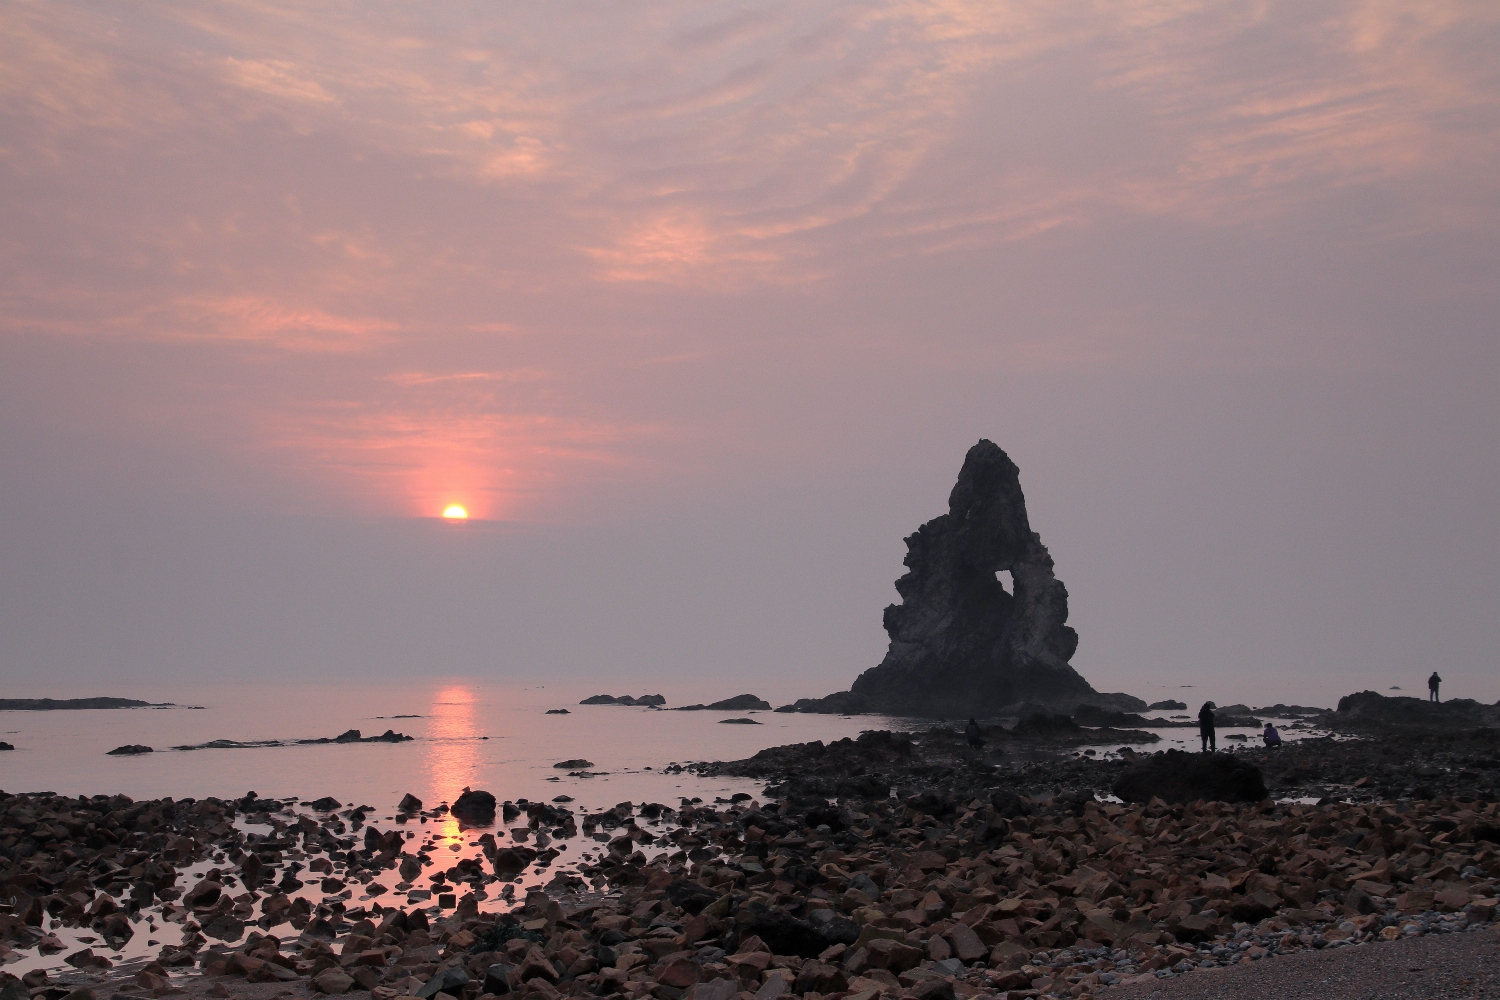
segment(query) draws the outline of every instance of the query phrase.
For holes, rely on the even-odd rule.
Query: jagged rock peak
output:
[[[1078,644],[1077,634],[1068,624],[1068,591],[1054,573],[1053,559],[1030,524],[1016,464],[992,441],[981,440],[969,450],[949,499],[949,512],[926,523],[907,539],[906,573],[895,584],[903,603],[885,608],[884,625],[891,641],[884,662],[860,675],[849,692],[791,706],[802,711],[872,711],[906,715],[953,716],[995,714],[1021,703],[1067,708],[1086,703],[1125,708],[1137,699],[1097,693],[1068,663]],[[998,576],[1009,573],[1013,591]]]

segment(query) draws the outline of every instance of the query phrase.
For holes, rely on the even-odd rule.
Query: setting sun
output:
[[[465,508],[459,505],[449,505],[443,512],[443,518],[460,520],[468,518],[468,514]]]

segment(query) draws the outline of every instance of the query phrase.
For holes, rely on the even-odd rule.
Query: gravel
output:
[[[1445,998],[1500,997],[1500,934],[1490,928],[1463,933],[1414,937],[1396,941],[1302,953],[1222,969],[1200,970],[1166,979],[1107,988],[1099,993],[1100,1000],[1237,1000],[1370,1000],[1441,1000]]]

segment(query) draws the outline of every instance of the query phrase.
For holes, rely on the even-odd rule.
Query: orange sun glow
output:
[[[461,520],[468,518],[468,513],[464,507],[456,504],[445,508],[442,517],[449,519]]]

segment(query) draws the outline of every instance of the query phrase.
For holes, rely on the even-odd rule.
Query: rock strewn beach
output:
[[[1077,758],[996,764],[943,730],[786,747],[703,769],[771,778],[777,801],[633,805],[580,816],[552,803],[497,803],[503,823],[527,817],[508,843],[482,832],[480,856],[451,861],[401,827],[372,827],[363,808],[296,817],[276,800],[185,801],[9,795],[0,800],[0,934],[6,961],[51,951],[79,971],[63,984],[33,972],[6,999],[63,1000],[80,988],[159,996],[176,989],[234,995],[261,982],[300,992],[370,991],[379,1000],[402,996],[615,995],[666,1000],[774,1000],[792,992],[808,1000],[1092,995],[1112,985],[1271,959],[1282,954],[1473,929],[1493,919],[1500,865],[1500,812],[1485,780],[1497,749],[1495,734],[1308,742],[1231,756],[1261,763],[1274,792],[1316,765],[1318,787],[1368,795],[1360,803],[1116,803],[1095,801],[1132,763]],[[183,938],[116,968],[107,956],[139,933],[157,934],[176,922]],[[562,871],[560,847],[577,836],[601,842],[603,859]],[[545,876],[554,862],[559,869],[514,906],[514,878]],[[401,819],[442,816],[407,799]],[[61,937],[86,932],[98,946],[73,949]],[[241,830],[246,814],[270,828],[265,836]],[[302,804],[337,811],[337,801]]]

